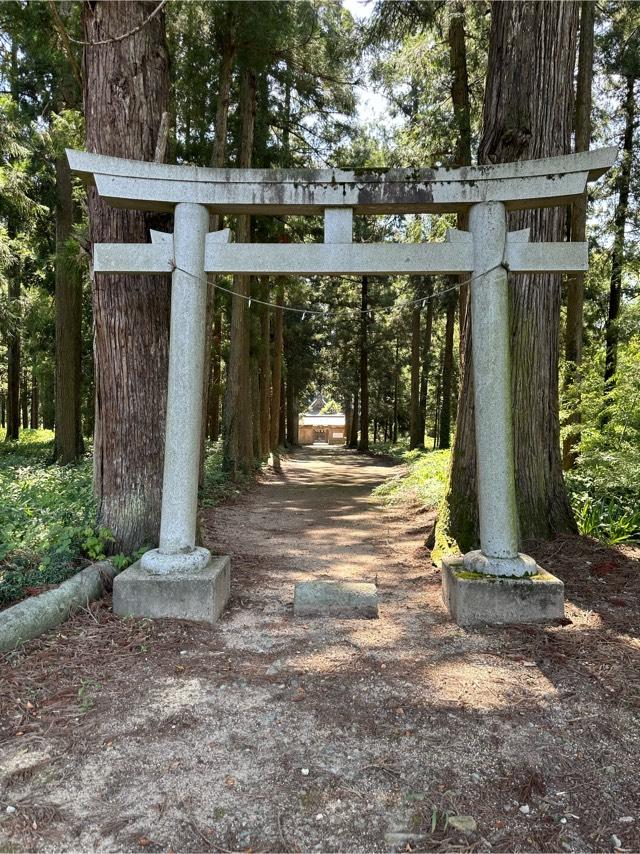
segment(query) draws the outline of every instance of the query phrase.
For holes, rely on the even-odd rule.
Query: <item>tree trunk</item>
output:
[[[270,420],[271,386],[272,381],[271,372],[270,329],[270,311],[268,305],[260,305],[260,314],[261,333],[260,338],[260,363],[259,367],[260,387],[260,419],[261,457],[267,456],[270,450]],[[260,298],[265,302],[269,302],[269,277],[261,277],[262,287]]]
[[[351,395],[347,395],[344,402],[345,424],[345,445],[350,446],[352,424],[353,420],[353,404]]]
[[[289,369],[289,364],[287,361],[286,403],[286,442],[288,446],[292,447],[296,445],[295,424],[296,417],[295,404],[295,390],[293,376],[293,371]]]
[[[369,449],[369,400],[368,377],[368,327],[369,323],[368,304],[368,277],[363,275],[361,287],[361,305],[360,352],[360,436],[357,450],[362,453],[367,453]]]
[[[21,324],[21,292],[18,261],[12,264],[8,279],[8,298],[9,308],[14,318],[7,335],[7,426],[5,440],[10,441],[19,439],[20,429],[20,389],[21,367],[21,336],[20,332]],[[17,230],[8,228],[9,236],[14,238]],[[12,226],[11,221],[8,226]]]
[[[95,277],[93,291],[96,410],[94,452],[94,487],[98,502],[99,523],[113,532],[115,550],[127,553],[157,542],[160,518],[168,357],[170,282],[168,276],[112,275]],[[167,109],[169,79],[164,17],[162,10],[130,37],[84,48],[84,105],[88,151],[142,160],[153,160],[163,112]],[[138,211],[114,209],[89,189],[90,238],[94,242],[148,242],[149,217]],[[84,38],[89,42],[101,41],[131,29],[149,17],[150,3],[131,0],[124,2],[85,2],[82,11]]]
[[[351,420],[349,433],[347,447],[351,449],[356,449],[358,445],[359,400],[359,376],[356,374],[356,384],[353,399],[353,404],[351,414]]]
[[[492,18],[487,84],[484,105],[484,126],[478,161],[485,164],[566,154],[570,149],[573,76],[578,8],[575,2],[555,3],[507,1],[491,4]],[[559,437],[558,392],[558,332],[560,312],[561,279],[560,275],[518,275],[510,278],[511,300],[512,383],[517,503],[522,537],[544,537],[575,528],[563,481]],[[465,336],[464,371],[449,485],[439,523],[438,542],[442,545],[454,538],[463,553],[478,543],[475,465],[475,446],[471,373],[470,334]],[[520,212],[510,215],[511,230],[531,227],[531,242],[562,240],[566,213],[562,207]]]
[[[233,479],[243,472],[247,472],[253,467],[252,420],[252,411],[250,395],[250,346],[248,298],[250,294],[250,276],[237,274],[233,279],[233,291],[237,294],[232,297],[230,340],[224,411],[224,435],[223,466]],[[254,72],[246,66],[241,73],[239,108],[241,128],[241,139],[238,160],[238,168],[248,168],[251,164],[256,108],[256,80]],[[237,216],[236,241],[240,243],[249,243],[251,239],[251,215],[242,214]]]
[[[396,336],[395,352],[394,373],[393,411],[392,443],[395,445],[398,439],[398,406],[399,376],[399,340]]]
[[[213,349],[210,392],[208,399],[208,408],[209,412],[207,434],[211,440],[217,441],[219,437],[220,427],[221,374],[221,351],[222,329],[222,307],[215,307],[212,349]]]
[[[30,419],[30,425],[31,429],[37,429],[39,425],[39,388],[35,368],[33,366],[31,376],[31,396]]]
[[[636,104],[634,91],[636,79],[631,73],[626,79],[626,90],[624,106],[625,128],[622,159],[618,182],[618,198],[614,218],[614,238],[612,256],[608,315],[605,328],[606,352],[604,380],[605,380],[605,403],[600,422],[605,425],[610,419],[610,407],[616,380],[618,337],[619,339],[618,320],[622,290],[622,274],[625,251],[625,231],[627,219],[633,155],[633,136]]]
[[[584,273],[574,273],[567,276],[567,300],[565,342],[565,363],[564,392],[572,409],[568,419],[569,429],[563,444],[563,466],[566,471],[575,467],[580,439],[581,414],[579,390],[583,335]],[[592,0],[582,0],[580,18],[580,34],[575,116],[575,152],[589,151],[591,125],[594,32],[595,4]],[[574,202],[571,215],[571,241],[582,242],[586,240],[587,196],[586,190],[582,197]]]
[[[272,391],[270,411],[270,450],[276,450],[279,445],[282,367],[283,343],[283,311],[282,307],[284,300],[284,279],[280,277],[277,281],[276,302],[278,307],[273,310],[274,326],[272,381]]]
[[[6,337],[7,349],[7,383],[6,428],[5,441],[18,441],[20,431],[20,387],[21,365],[21,286],[20,282],[21,266],[18,256],[14,253],[7,270],[8,288],[8,308],[12,316],[12,321]],[[18,104],[20,95],[18,84],[18,50],[16,42],[12,38],[10,46],[10,90],[13,101]],[[7,236],[11,242],[16,239],[18,231],[18,224],[15,213],[11,211],[7,217]]]
[[[425,294],[428,298],[426,316],[423,336],[421,344],[421,360],[422,366],[420,384],[420,400],[419,409],[420,419],[419,434],[421,440],[420,445],[425,448],[425,439],[427,423],[428,391],[429,377],[431,365],[431,347],[434,311],[434,301],[432,297],[433,286],[430,280],[426,288]]]
[[[465,31],[464,27],[465,15],[465,0],[455,0],[451,8],[448,35],[449,55],[451,74],[451,93],[456,131],[456,141],[454,167],[470,166],[472,161],[471,152],[471,114]],[[464,351],[464,318],[468,310],[469,292],[467,283],[460,286],[460,338],[459,347],[462,362]],[[462,230],[468,230],[468,213],[459,211],[457,218],[457,227]],[[459,276],[459,281],[467,281],[471,275],[466,273]]]
[[[56,188],[56,206],[55,210],[56,232],[55,309],[55,337],[56,365],[55,398],[56,402],[54,458],[63,464],[71,463],[84,453],[84,445],[82,436],[81,409],[82,374],[81,370],[82,342],[82,278],[80,270],[74,265],[65,263],[64,255],[65,245],[71,236],[73,223],[73,204],[71,175],[66,156],[60,153],[55,160]]]
[[[278,432],[278,446],[284,448],[286,436],[286,394],[284,373],[281,375],[280,390],[280,402],[279,409]]]
[[[452,291],[446,295],[446,321],[443,357],[441,393],[442,397],[439,424],[439,448],[444,449],[450,448],[452,389],[453,360],[455,319],[456,311],[457,295],[456,291]]]
[[[20,399],[20,404],[22,423],[22,428],[26,430],[29,428],[29,408],[30,394],[28,373],[26,367],[23,370],[22,375]]]
[[[421,331],[421,303],[415,303],[412,309],[411,346],[411,363],[410,368],[411,372],[410,393],[410,449],[423,447],[424,441],[424,435],[423,420],[421,416],[420,397],[421,386],[420,367]],[[414,291],[414,299],[418,299],[422,294],[422,280],[417,278]]]
[[[216,310],[215,278],[209,275],[207,286],[205,362],[203,377],[203,413],[200,474],[200,486],[204,478],[204,461],[207,436],[211,436],[212,421],[215,421],[215,439],[218,436],[221,356],[219,334],[215,331],[220,324],[220,312]],[[221,168],[225,162],[227,143],[227,131],[230,95],[234,57],[236,52],[235,31],[235,12],[232,4],[228,4],[227,8],[219,67],[214,139],[210,164],[211,168]],[[221,217],[217,214],[210,214],[210,231],[217,231],[221,226]],[[214,399],[213,406],[210,398]]]

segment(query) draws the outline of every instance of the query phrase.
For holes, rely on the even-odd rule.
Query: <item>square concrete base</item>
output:
[[[461,557],[444,557],[441,564],[443,600],[453,620],[460,626],[484,624],[532,623],[553,621],[564,617],[564,582],[539,567],[538,575],[519,579],[489,576],[465,571]]]
[[[204,569],[192,571],[182,571],[163,575],[151,574],[137,562],[125,570],[113,580],[113,611],[120,616],[134,616],[154,618],[170,618],[190,620],[212,624],[218,620],[228,600],[230,593],[230,560],[228,556],[213,557]]]
[[[367,619],[378,619],[378,598],[376,585],[372,583],[358,582],[341,582],[312,581],[296,583],[294,591],[294,615],[300,617],[362,618]]]

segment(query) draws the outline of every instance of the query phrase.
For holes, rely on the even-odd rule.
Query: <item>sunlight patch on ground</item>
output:
[[[479,662],[463,662],[459,660],[454,664],[447,662],[426,668],[423,673],[424,687],[430,702],[435,700],[444,704],[464,704],[480,711],[494,711],[517,706],[526,702],[535,703],[557,696],[556,686],[536,667],[514,666],[503,667]]]

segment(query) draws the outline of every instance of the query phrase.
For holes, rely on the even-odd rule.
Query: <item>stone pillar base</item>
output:
[[[113,585],[113,611],[120,616],[132,616],[154,618],[169,618],[189,620],[213,624],[218,620],[230,596],[230,558],[226,556],[212,557],[205,567],[162,574],[153,574],[143,567],[140,560],[115,577]]]
[[[453,620],[460,626],[467,626],[483,624],[500,624],[550,622],[564,617],[564,585],[562,581],[540,567],[536,575],[520,578],[505,578],[469,572],[465,569],[462,557],[449,556],[442,559],[441,563],[443,600]]]

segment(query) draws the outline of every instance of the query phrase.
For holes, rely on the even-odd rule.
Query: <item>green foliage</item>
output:
[[[52,452],[53,432],[44,430],[24,430],[20,442],[3,442],[0,434],[0,606],[19,599],[27,588],[58,583],[73,574],[88,560],[104,559],[106,545],[112,540],[110,532],[95,526],[95,506],[92,493],[92,467],[90,458],[85,458],[78,465],[62,467],[49,464]]]
[[[605,400],[603,378],[604,348],[595,341],[585,354],[582,367],[581,406],[583,422],[581,427],[578,464],[575,469],[566,475],[567,485],[580,532],[612,544],[631,541],[640,542],[640,378],[637,367],[640,362],[640,337],[630,323],[631,335],[622,334],[618,350],[618,368],[615,388],[608,402],[609,417],[603,427],[601,416]],[[635,316],[638,300],[624,308],[621,320],[624,325],[628,315]],[[574,400],[564,400],[564,407],[568,412],[575,404]]]
[[[429,509],[437,508],[443,496],[446,485],[450,453],[449,450],[433,451],[409,450],[405,444],[393,446],[376,446],[381,450],[406,464],[405,470],[374,489],[374,494],[388,504],[409,502],[418,503]]]
[[[201,492],[201,504],[206,507],[214,506],[221,501],[240,492],[240,487],[250,480],[251,475],[247,474],[238,476],[233,482],[230,478],[229,474],[223,467],[223,448],[222,439],[215,442],[209,442],[207,446],[204,465],[204,480]]]
[[[46,465],[52,446],[52,433],[44,431],[23,431],[22,441],[17,443],[1,443],[0,448],[0,565],[0,601],[5,603],[19,596],[24,587],[58,582],[78,568],[75,560],[81,549],[81,542],[87,540],[87,529],[95,512],[91,494],[91,467],[87,460],[77,466],[64,468]]]

